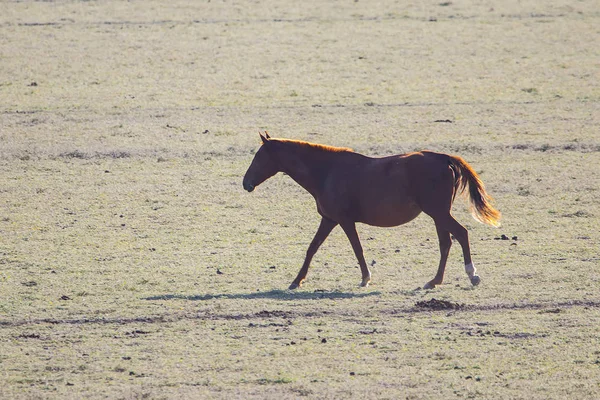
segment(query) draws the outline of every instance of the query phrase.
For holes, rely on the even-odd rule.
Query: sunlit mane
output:
[[[317,149],[323,151],[336,153],[341,152],[354,152],[354,150],[350,148],[344,147],[338,147],[320,144],[312,143],[306,141],[287,139],[271,139],[276,140],[283,143],[288,143],[296,145],[300,147],[307,148]]]

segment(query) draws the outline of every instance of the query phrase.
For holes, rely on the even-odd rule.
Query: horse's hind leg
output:
[[[320,225],[307,251],[306,257],[303,265],[296,278],[289,287],[289,289],[295,289],[301,286],[306,277],[310,263],[315,253],[316,253],[320,246],[331,232],[338,223],[326,218],[322,218]]]
[[[440,227],[436,221],[436,228],[438,236],[439,241],[440,253],[440,261],[437,273],[433,280],[427,283],[424,287],[426,289],[431,289],[443,282],[444,274],[448,256],[452,243],[450,232]]]
[[[465,270],[470,279],[470,280],[473,285],[477,285],[480,283],[480,279],[478,275],[476,275],[476,270],[471,259],[470,247],[468,235],[468,231],[448,213],[445,217],[437,218],[435,219],[436,227],[449,231],[456,239],[462,247],[465,266]]]
[[[467,230],[459,223],[454,219],[450,212],[453,200],[454,188],[454,174],[450,168],[445,167],[442,174],[427,181],[428,185],[424,185],[420,188],[421,192],[419,198],[420,206],[425,213],[432,217],[435,223],[440,243],[440,264],[438,268],[438,272],[433,280],[426,284],[424,288],[432,288],[442,283],[447,258],[451,243],[449,236],[451,234],[455,237],[462,247],[465,265],[465,269],[473,285],[477,285],[481,280],[475,273],[475,269],[471,260],[470,248]]]

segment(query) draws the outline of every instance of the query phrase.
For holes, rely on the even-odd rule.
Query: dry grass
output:
[[[434,2],[410,5],[389,2],[277,3],[152,1],[134,2],[4,2],[0,25],[0,303],[0,398],[511,398],[596,398],[600,397],[599,284],[600,163],[597,3],[593,2]],[[313,200],[286,176],[273,177],[252,194],[243,192],[240,181],[257,147],[259,129],[280,136],[351,147],[368,155],[385,155],[425,148],[460,154],[477,169],[504,216],[502,228],[494,229],[475,223],[462,202],[456,202],[455,214],[468,228],[482,284],[473,290],[466,278],[457,246],[452,250],[445,284],[431,292],[418,289],[433,276],[438,258],[434,226],[425,215],[398,229],[359,227],[368,262],[375,261],[371,288],[358,289],[360,274],[346,238],[336,229],[316,256],[305,287],[296,293],[284,290],[295,276],[318,222]],[[424,309],[417,304],[457,305],[443,310]]]

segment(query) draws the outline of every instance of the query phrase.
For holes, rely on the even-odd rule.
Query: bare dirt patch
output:
[[[416,308],[432,310],[436,311],[443,310],[458,310],[463,309],[467,306],[458,303],[445,300],[440,300],[433,298],[432,299],[419,301],[414,304]]]

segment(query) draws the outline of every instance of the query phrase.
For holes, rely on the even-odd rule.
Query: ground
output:
[[[214,1],[55,1],[3,1],[0,27],[0,398],[397,398],[594,399],[600,397],[600,271],[600,78],[600,15],[597,1],[434,1],[411,4],[389,1],[276,2]],[[452,249],[444,284],[431,291],[420,288],[435,275],[439,255],[434,225],[425,214],[400,228],[357,227],[373,274],[370,288],[359,288],[360,274],[348,241],[338,227],[315,256],[306,284],[298,291],[288,291],[319,222],[313,199],[286,176],[277,175],[250,194],[242,190],[242,177],[260,143],[259,130],[275,136],[349,147],[373,157],[426,149],[461,155],[477,170],[503,216],[500,229],[474,222],[463,199],[455,201],[454,216],[469,229],[474,261],[483,282],[477,287],[470,286],[457,243]]]

